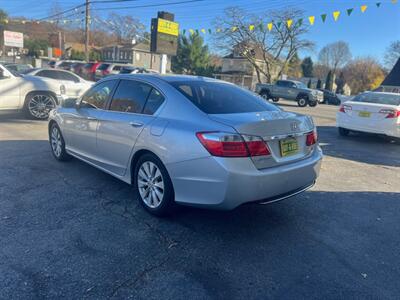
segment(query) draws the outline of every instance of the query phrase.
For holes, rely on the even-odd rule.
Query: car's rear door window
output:
[[[152,115],[155,113],[164,101],[164,97],[157,89],[153,88],[151,91],[143,110],[143,114]]]
[[[266,102],[254,93],[227,83],[219,82],[212,82],[202,81],[189,81],[185,82],[179,81],[169,83],[173,86],[185,96],[189,100],[202,111],[208,114],[221,114],[242,113],[268,111],[280,111],[275,105]]]
[[[72,74],[65,72],[58,71],[58,78],[61,80],[73,82],[78,83],[80,81],[79,78]]]
[[[152,89],[150,85],[138,81],[130,80],[121,80],[118,86],[111,102],[110,110],[114,111],[136,113],[142,113],[144,107],[148,97]]]

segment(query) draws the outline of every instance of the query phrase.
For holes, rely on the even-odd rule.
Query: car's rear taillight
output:
[[[106,69],[107,70],[103,70],[102,73],[104,75],[109,75],[110,73],[110,71]]]
[[[339,109],[339,112],[343,112],[344,113],[348,111],[351,111],[352,109],[353,108],[349,105],[342,104]]]
[[[396,118],[400,117],[400,110],[392,109],[381,109],[379,112],[379,113],[384,114],[386,114],[386,117],[384,118]]]
[[[317,133],[315,130],[307,134],[306,139],[306,144],[307,146],[311,146],[317,143]]]
[[[209,153],[214,156],[225,157],[240,157],[259,156],[270,155],[270,151],[265,143],[260,137],[245,135],[242,136],[238,134],[221,132],[200,132],[196,134],[196,135],[199,140]]]

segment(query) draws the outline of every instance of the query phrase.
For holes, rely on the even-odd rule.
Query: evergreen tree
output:
[[[301,64],[301,66],[302,72],[304,77],[313,77],[313,62],[311,58],[312,57],[308,57],[304,58]]]
[[[346,83],[345,79],[344,74],[343,72],[340,72],[339,76],[336,80],[337,89],[336,87],[336,93],[341,94],[345,93],[344,92],[344,87]]]
[[[325,84],[325,89],[330,90],[328,91],[332,91],[333,87],[333,75],[331,69],[328,73]]]
[[[292,77],[299,78],[300,78],[302,74],[301,69],[301,62],[297,52],[296,52],[290,60],[289,60],[287,68],[287,75]]]
[[[318,79],[316,87],[316,89],[321,89],[322,87],[322,83],[321,79]]]
[[[177,54],[172,60],[172,68],[173,72],[193,75],[206,76],[212,76],[213,68],[210,64],[210,57],[209,53],[208,46],[204,45],[204,40],[198,33],[194,33],[189,36],[181,35],[178,40],[178,47]]]
[[[4,10],[0,9],[0,25],[2,24],[6,24],[5,20],[8,18],[8,15]]]
[[[312,84],[312,82],[310,78],[307,85],[308,88],[311,88]]]

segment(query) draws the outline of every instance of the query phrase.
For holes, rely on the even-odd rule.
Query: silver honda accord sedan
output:
[[[207,78],[188,76],[168,76],[136,74],[108,77],[100,81],[78,99],[68,100],[51,112],[49,123],[49,140],[54,157],[61,161],[76,157],[134,186],[134,194],[147,210],[156,215],[166,215],[178,204],[229,210],[245,203],[269,203],[293,196],[313,186],[319,173],[322,156],[322,152],[318,144],[316,129],[310,117],[284,111],[272,104],[268,103],[251,92],[229,83]]]

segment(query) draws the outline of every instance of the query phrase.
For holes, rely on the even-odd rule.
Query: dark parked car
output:
[[[96,62],[91,62],[86,64],[82,67],[82,71],[81,75],[84,79],[92,81],[95,81],[95,73],[97,69],[100,65],[102,63]]]
[[[80,75],[82,74],[82,70],[83,66],[87,63],[82,62],[78,62],[80,63],[75,63],[71,65],[71,71],[75,73],[76,74]]]
[[[321,89],[319,90],[323,92],[323,101],[322,103],[334,105],[340,105],[341,103],[340,99],[338,97],[334,92],[324,89]]]

